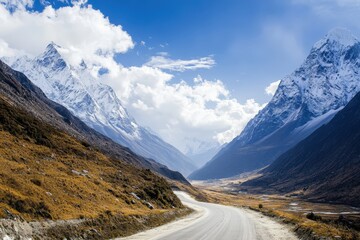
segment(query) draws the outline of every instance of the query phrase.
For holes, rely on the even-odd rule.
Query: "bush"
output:
[[[106,210],[105,213],[107,216],[113,216],[113,215],[111,210]]]
[[[30,181],[34,184],[38,186],[41,186],[41,181],[37,179],[31,179]]]
[[[312,212],[310,214],[309,212],[306,216],[306,218],[307,218],[314,221],[318,221],[322,220],[322,217],[317,215]]]
[[[45,204],[44,202],[33,202],[32,200],[28,199],[18,199],[14,196],[8,194],[2,201],[6,203],[11,207],[20,213],[26,213],[31,215],[34,217],[41,217],[45,219],[52,219],[52,217],[49,209]]]
[[[258,206],[259,209],[262,209],[263,207],[262,203],[261,205],[260,203]]]

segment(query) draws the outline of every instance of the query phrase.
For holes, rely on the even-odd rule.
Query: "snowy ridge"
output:
[[[313,119],[309,121],[305,124],[295,129],[294,128],[293,134],[299,134],[303,132],[305,132],[309,129],[317,128],[315,127],[321,125],[321,123],[328,122],[327,118],[328,119],[331,118],[337,114],[337,113],[343,109],[343,107],[341,107],[335,110],[331,110],[324,114]]]
[[[101,83],[88,72],[86,68],[75,68],[67,64],[58,51],[59,46],[52,43],[46,49],[44,53],[32,60],[27,57],[19,59],[13,63],[12,67],[25,73],[36,85],[40,86],[47,96],[54,101],[62,104],[83,120],[90,126],[93,122],[100,123],[120,132],[129,139],[140,139],[139,128],[135,122],[127,113],[116,96],[115,92],[108,86]]]
[[[360,42],[348,31],[344,29],[334,29],[312,47],[310,53],[302,65],[291,74],[282,79],[272,100],[249,122],[240,135],[221,150],[202,168],[191,174],[190,178],[196,180],[230,177],[262,168],[270,164],[280,156],[323,125],[329,122],[339,110],[346,106],[349,102],[360,90]]]
[[[212,143],[211,143],[204,141],[200,141],[196,139],[192,139],[188,138],[189,139],[186,139],[189,144],[186,152],[186,156],[188,156],[196,166],[201,167],[215,156],[217,152],[221,149],[222,145],[216,142]]]
[[[160,163],[168,166],[170,169],[178,171],[186,175],[190,173],[194,168],[189,159],[174,147],[159,138],[137,124],[136,122],[127,112],[111,87],[102,83],[93,75],[84,62],[77,66],[73,66],[66,62],[61,54],[62,50],[60,46],[52,43],[47,46],[45,51],[37,57],[33,59],[26,56],[19,57],[15,59],[4,59],[5,62],[11,63],[11,67],[24,73],[35,84],[41,88],[50,99],[61,104],[67,108],[75,115],[91,127],[122,145],[128,147],[136,153],[145,157],[151,158]]]
[[[257,141],[290,122],[299,121],[298,127],[330,111],[339,110],[347,104],[360,90],[360,77],[359,73],[360,61],[359,57],[360,49],[360,43],[351,33],[343,29],[334,29],[327,34],[324,38],[316,43],[302,66],[293,73],[282,80],[276,93],[273,98],[265,108],[252,120],[249,123],[237,140],[242,142],[242,144],[253,143]]]
[[[314,48],[319,49],[323,46],[328,42],[334,43],[342,46],[345,47],[353,46],[354,44],[358,43],[358,39],[349,31],[347,29],[341,28],[335,28],[331,30],[330,30],[328,34],[314,45]]]

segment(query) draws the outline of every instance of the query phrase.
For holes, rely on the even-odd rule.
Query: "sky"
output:
[[[118,0],[108,5],[108,1],[98,0],[89,2],[96,8],[101,9],[104,14],[109,17],[113,23],[120,24],[130,33],[136,43],[145,42],[148,48],[141,48],[130,51],[135,56],[122,55],[120,59],[129,66],[134,64],[138,65],[160,52],[167,52],[173,59],[188,59],[212,56],[216,62],[211,71],[200,71],[201,76],[207,79],[220,79],[226,84],[232,95],[241,101],[253,98],[261,102],[266,102],[271,98],[263,92],[266,86],[292,72],[304,60],[312,45],[334,27],[343,27],[348,28],[355,34],[359,33],[359,27],[357,23],[360,1],[348,0],[251,0],[240,1],[232,0],[151,0]],[[199,72],[191,71],[176,76],[180,79],[193,79]],[[136,54],[141,54],[140,59]]]
[[[239,134],[246,124],[272,97],[280,80],[301,65],[314,43],[320,39],[330,30],[335,27],[347,28],[356,36],[360,36],[360,26],[358,22],[360,11],[360,0],[258,0],[246,1],[224,0],[45,0],[0,0],[0,57],[25,54],[35,56],[41,53],[49,42],[53,41],[67,50],[67,60],[76,66],[83,58],[94,70],[105,83],[113,87],[123,104],[139,124],[150,128],[161,137],[185,153],[194,153],[200,149],[226,143],[230,141]]]

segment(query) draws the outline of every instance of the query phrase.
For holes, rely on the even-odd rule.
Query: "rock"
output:
[[[154,206],[150,203],[146,201],[144,203],[148,208],[152,210],[153,208],[154,210]]]
[[[141,200],[141,198],[137,196],[134,192],[130,193],[130,194],[138,200]]]

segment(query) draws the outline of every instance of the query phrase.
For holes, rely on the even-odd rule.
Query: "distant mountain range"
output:
[[[202,167],[203,166],[218,153],[223,146],[219,144],[221,143],[216,142],[212,142],[212,143],[204,141],[200,141],[197,139],[186,139],[186,142],[192,147],[187,149],[186,154],[192,161],[194,165],[198,168]]]
[[[350,103],[342,110],[327,124],[321,127],[308,137],[293,148],[282,155],[268,167],[261,172],[262,176],[253,180],[244,183],[242,187],[251,191],[272,192],[288,193],[292,192],[311,200],[341,203],[344,203],[360,207],[360,179],[359,175],[360,171],[360,94],[359,92]]]
[[[190,159],[175,148],[136,123],[136,122],[127,112],[111,87],[102,83],[92,75],[85,62],[76,67],[71,65],[61,56],[62,48],[54,43],[49,44],[44,52],[35,58],[30,58],[26,56],[4,59],[14,69],[24,73],[32,82],[43,90],[47,97],[56,102],[64,106],[83,121],[89,126],[120,144],[129,148],[136,153],[147,158],[151,158],[158,162],[167,166],[171,169],[187,175],[195,169]]]
[[[281,82],[274,96],[265,108],[250,121],[240,135],[225,147],[210,161],[202,168],[188,176],[192,179],[212,179],[229,177],[262,168],[270,164],[282,154],[293,147],[323,125],[329,122],[360,90],[360,42],[349,31],[342,29],[334,29],[314,45],[304,63],[290,75],[285,77]]]
[[[98,149],[109,157],[115,159],[119,159],[135,166],[152,170],[170,179],[176,180],[184,183],[188,183],[186,179],[179,173],[171,170],[164,166],[150,159],[146,159],[133,153],[131,150],[116,143],[89,127],[63,106],[48,99],[39,87],[36,86],[23,74],[12,69],[0,60],[0,92],[1,96],[9,104],[26,112],[38,120],[70,135]]]

